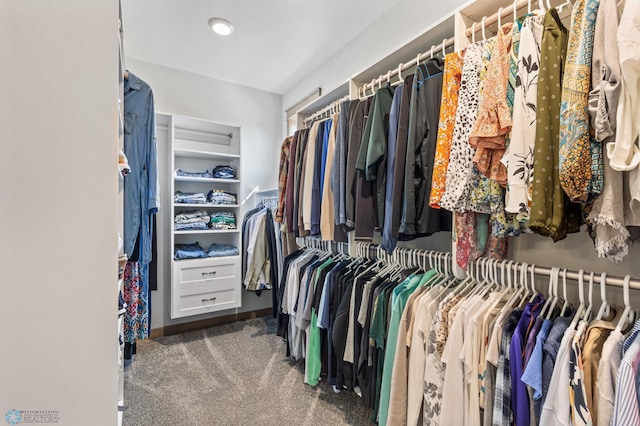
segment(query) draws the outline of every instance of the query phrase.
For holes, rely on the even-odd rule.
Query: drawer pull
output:
[[[202,272],[202,276],[205,277],[209,276],[210,275],[215,275],[216,273],[216,271],[211,271],[213,272]]]
[[[215,301],[216,299],[216,297],[211,297],[213,298],[203,299],[202,300],[203,304],[204,302]]]

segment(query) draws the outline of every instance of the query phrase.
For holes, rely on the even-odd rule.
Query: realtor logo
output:
[[[8,424],[14,426],[19,424],[56,423],[60,423],[60,415],[59,411],[53,410],[21,410],[11,409],[5,414],[5,419]]]
[[[6,414],[5,419],[8,424],[13,425],[17,425],[18,423],[22,422],[23,418],[21,412],[17,410],[14,409],[10,409]]]

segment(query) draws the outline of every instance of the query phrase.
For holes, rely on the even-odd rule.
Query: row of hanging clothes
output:
[[[568,26],[564,25],[556,8],[535,10],[514,21],[499,25],[497,36],[470,44],[465,50],[446,56],[443,95],[432,189],[429,202],[432,206],[449,209],[455,213],[456,229],[474,229],[474,223],[468,212],[490,214],[490,232],[496,236],[515,236],[525,233],[536,233],[559,241],[585,225],[594,242],[598,256],[617,262],[627,256],[629,243],[638,237],[638,207],[635,186],[638,163],[631,160],[635,137],[630,129],[638,126],[625,112],[638,98],[634,76],[622,65],[632,66],[630,46],[640,44],[632,22],[640,16],[637,2],[618,2],[614,0],[580,0],[573,3]],[[468,241],[464,232],[459,261],[463,267],[473,240]]]
[[[347,241],[346,232],[355,231],[355,240],[372,241],[375,231],[382,234],[384,247],[390,254],[399,240],[410,240],[453,229],[451,215],[448,211],[430,208],[427,203],[431,182],[438,118],[442,88],[444,60],[437,55],[419,63],[412,75],[408,75],[397,85],[387,84],[372,95],[355,100],[340,102],[338,111],[325,120],[316,120],[309,127],[299,130],[284,140],[281,151],[279,191],[280,201],[278,216],[285,230],[298,236],[321,236],[322,240]]]
[[[411,293],[427,284],[435,276],[449,276],[451,256],[447,254],[435,252],[398,248],[392,256],[386,255],[380,246],[358,243],[358,253],[353,258],[345,253],[346,245],[340,246],[341,250],[334,252],[307,237],[307,247],[291,254],[286,258],[278,298],[278,335],[283,336],[287,344],[287,355],[296,360],[305,360],[305,383],[316,387],[321,379],[333,386],[335,392],[355,392],[362,397],[363,404],[373,409],[372,420],[385,419],[391,394],[391,375],[397,339],[406,339],[398,336],[403,318],[403,307]],[[406,354],[405,345],[401,345],[400,352]],[[422,388],[421,380],[417,385]]]
[[[149,337],[151,325],[151,290],[157,290],[157,255],[156,216],[160,207],[160,201],[158,181],[158,159],[153,90],[147,83],[131,72],[124,71],[123,123],[124,141],[123,151],[120,155],[119,167],[128,171],[124,177],[123,235],[122,256],[127,258],[122,274],[123,278],[122,307],[124,311],[123,339],[125,343],[125,359],[130,360],[136,352],[136,342]]]
[[[242,250],[242,260],[241,273],[243,286],[246,290],[255,292],[259,297],[263,290],[271,290],[275,289],[272,293],[274,311],[277,305],[276,296],[279,279],[281,275],[284,256],[283,252],[282,235],[276,222],[274,215],[277,209],[278,196],[258,195],[256,207],[246,212],[244,216],[241,230]]]
[[[391,253],[399,241],[451,230],[451,212],[457,232],[457,262],[462,268],[480,256],[500,258],[506,254],[507,238],[535,232],[558,241],[585,228],[593,240],[598,256],[619,263],[628,253],[628,246],[640,236],[637,183],[640,154],[636,141],[639,129],[634,119],[638,97],[636,52],[640,39],[633,23],[640,18],[638,3],[613,0],[578,0],[556,7],[542,7],[517,18],[514,1],[514,22],[498,23],[497,36],[485,38],[475,41],[475,23],[470,30],[474,41],[464,49],[441,58],[436,55],[417,65],[414,75],[399,75],[400,82],[379,87],[372,96],[340,103],[339,111],[325,121],[317,121],[284,140],[281,151],[278,220],[283,222],[283,229],[298,236],[319,235],[324,239],[345,241],[344,232],[355,231],[355,240],[370,241],[376,230],[381,234],[383,248]],[[570,10],[570,18],[561,20],[561,13]]]
[[[392,256],[385,255],[380,247],[359,243],[354,257],[311,245],[286,257],[278,299],[279,307],[278,334],[286,338],[288,355],[305,363],[305,383],[314,386],[325,380],[337,392],[357,392],[366,406],[373,408],[372,420],[380,424],[437,425],[515,425],[640,424],[640,405],[637,376],[640,357],[640,321],[634,324],[635,313],[630,304],[631,277],[623,279],[624,307],[607,302],[606,275],[596,276],[555,267],[550,269],[511,261],[482,258],[474,264],[467,279],[457,279],[451,272],[451,254],[399,248]],[[580,299],[573,304],[567,294],[567,280],[577,280]],[[597,310],[592,291],[596,281],[600,282],[600,306]],[[535,275],[549,275],[549,286],[536,285]]]

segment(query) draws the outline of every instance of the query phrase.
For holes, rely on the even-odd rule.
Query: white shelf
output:
[[[236,183],[240,183],[240,180],[236,179],[232,179],[210,178],[195,177],[183,176],[174,176],[174,180],[177,182],[181,182],[204,183],[216,183],[223,184]]]
[[[169,188],[169,194],[175,194],[177,190],[192,192],[205,192],[211,189],[226,190],[237,194],[233,204],[195,203],[187,198],[186,203],[175,202],[175,197],[170,200],[171,217],[166,217],[163,226],[169,233],[169,245],[172,254],[176,244],[184,241],[197,242],[206,245],[212,243],[230,244],[239,247],[241,243],[241,229],[185,229],[176,231],[173,219],[177,214],[191,210],[202,210],[211,214],[218,212],[235,215],[239,221],[241,194],[242,165],[239,128],[200,119],[170,115],[166,134],[168,141],[168,161],[166,165],[165,183]],[[171,255],[171,280],[170,313],[172,319],[211,313],[241,307],[241,266],[242,252],[235,256],[211,257],[196,259],[177,260]],[[233,179],[193,176],[176,176],[177,169],[197,172],[211,169],[217,166],[230,166],[236,173]],[[217,271],[217,278],[213,276]]]
[[[220,259],[221,261],[230,260],[239,260],[241,257],[238,255],[233,255],[231,256],[226,256],[208,257],[204,258],[186,259],[174,259],[175,262],[180,264],[182,265],[186,265],[190,263],[199,264],[203,262],[200,262],[204,259]]]
[[[223,161],[230,161],[239,159],[241,155],[235,154],[231,154],[197,150],[181,149],[175,149],[174,154],[176,158],[204,159],[208,160]]]
[[[188,230],[174,231],[174,235],[186,235],[209,234],[223,234],[238,233],[241,231],[238,229],[234,229],[230,230],[194,230],[196,231]]]
[[[237,204],[230,205],[226,204],[196,204],[178,203],[174,203],[174,207],[196,208],[238,208],[241,206]]]

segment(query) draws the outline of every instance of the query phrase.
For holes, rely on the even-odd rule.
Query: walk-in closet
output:
[[[0,69],[0,110],[5,135],[0,167],[0,197],[3,201],[0,296],[0,417],[9,425],[48,423],[75,426],[247,425],[640,426],[640,83],[640,6],[636,0],[361,0],[347,1],[63,0],[59,2],[0,0],[0,49],[7,64]]]

